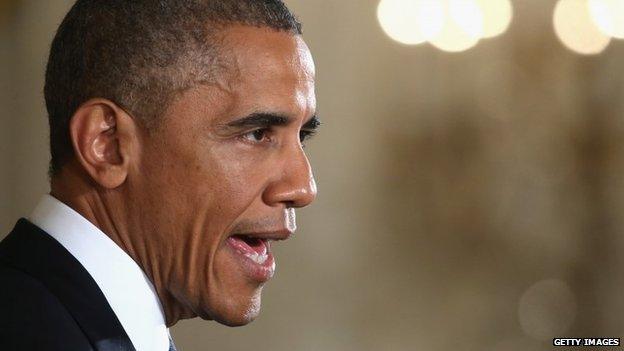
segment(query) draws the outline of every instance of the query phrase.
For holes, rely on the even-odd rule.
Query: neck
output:
[[[131,218],[132,213],[122,187],[115,189],[103,189],[92,181],[87,174],[76,170],[72,165],[67,165],[59,174],[52,177],[50,194],[71,208],[92,223],[110,238],[136,262],[150,279],[156,290],[164,312],[167,327],[171,327],[182,319],[193,318],[197,316],[193,311],[179,303],[167,288],[165,281],[167,274],[159,269],[162,265],[157,262],[157,258],[150,252],[149,247],[143,239],[146,238],[140,224],[140,218]]]

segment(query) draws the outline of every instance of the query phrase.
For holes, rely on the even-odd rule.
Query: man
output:
[[[0,246],[0,350],[174,350],[167,329],[178,321],[198,316],[232,326],[246,325],[259,314],[261,289],[274,273],[273,241],[287,239],[295,230],[295,209],[312,203],[317,189],[302,145],[320,124],[315,115],[314,67],[310,52],[302,39],[300,25],[280,0],[78,0],[61,24],[53,42],[46,74],[45,97],[49,115],[51,154],[51,194],[44,197],[28,219],[21,219]]]

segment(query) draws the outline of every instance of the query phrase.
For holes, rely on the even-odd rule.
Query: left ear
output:
[[[80,106],[71,118],[69,131],[76,157],[83,169],[94,181],[104,188],[113,189],[123,184],[127,178],[130,164],[135,157],[138,144],[138,127],[132,117],[113,102],[105,99],[91,99]]]

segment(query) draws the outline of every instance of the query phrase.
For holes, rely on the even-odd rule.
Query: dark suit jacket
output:
[[[56,350],[63,351],[110,350],[120,351],[135,350],[130,340],[95,281],[78,261],[59,243],[46,233],[25,219],[20,219],[13,230],[0,244],[0,351]]]

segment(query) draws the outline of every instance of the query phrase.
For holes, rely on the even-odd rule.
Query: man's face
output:
[[[182,318],[189,316],[189,310],[205,319],[213,319],[228,325],[243,325],[254,319],[259,311],[262,286],[273,276],[275,264],[270,247],[273,241],[284,239],[295,231],[295,208],[309,205],[316,197],[316,185],[301,142],[317,125],[315,116],[314,65],[308,49],[300,36],[261,28],[239,26],[226,30],[223,46],[230,66],[216,84],[198,86],[185,92],[170,105],[158,130],[144,137],[141,146],[141,159],[130,173],[128,180],[134,208],[135,224],[144,236],[134,249],[141,265],[152,279],[163,302],[170,296],[187,309]]]

